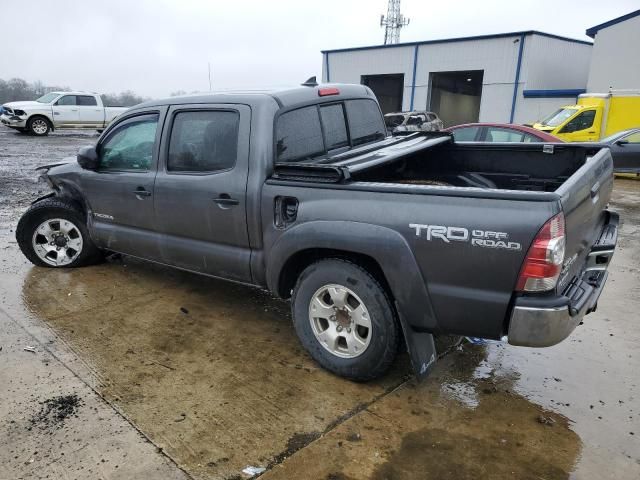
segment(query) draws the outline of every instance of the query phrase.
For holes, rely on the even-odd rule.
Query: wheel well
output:
[[[35,118],[42,118],[48,123],[51,130],[54,130],[54,126],[52,121],[45,115],[39,114],[35,114],[27,118],[26,123],[28,127],[30,121]]]
[[[378,263],[374,258],[364,254],[348,251],[333,249],[315,248],[298,251],[287,260],[280,273],[278,285],[278,295],[283,298],[289,298],[297,280],[303,270],[312,264],[320,260],[327,259],[340,259],[347,260],[361,267],[371,274],[380,284],[384,288],[390,299],[394,299],[389,285],[382,269]]]

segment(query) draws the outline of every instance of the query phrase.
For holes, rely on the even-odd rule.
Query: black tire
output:
[[[16,239],[22,252],[30,262],[37,266],[52,268],[70,268],[90,265],[100,262],[103,258],[103,254],[95,245],[91,239],[86,226],[85,216],[74,201],[61,198],[51,197],[42,200],[32,205],[22,216],[16,229]],[[35,251],[33,244],[34,233],[39,226],[48,219],[56,218],[64,219],[73,223],[80,232],[82,239],[82,248],[76,258],[71,262],[63,266],[52,265],[42,260]]]
[[[27,128],[30,133],[36,136],[44,136],[48,135],[52,128],[50,121],[45,117],[38,115],[36,115],[28,119]]]
[[[340,376],[359,382],[368,381],[383,375],[394,361],[399,347],[401,331],[393,304],[386,292],[374,277],[364,269],[349,261],[338,259],[326,259],[313,264],[306,268],[297,280],[292,297],[292,313],[295,329],[303,346],[316,362],[326,369]],[[343,358],[327,350],[317,338],[311,325],[309,307],[315,293],[324,286],[331,284],[344,285],[360,298],[368,311],[371,323],[370,341],[364,352],[353,358]]]

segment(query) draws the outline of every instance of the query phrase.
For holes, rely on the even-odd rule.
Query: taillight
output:
[[[324,87],[326,88],[322,88],[318,89],[318,95],[322,97],[322,96],[339,95],[340,92],[338,88],[332,87]]]
[[[551,291],[556,285],[561,271],[565,253],[565,228],[564,215],[560,213],[552,218],[541,228],[528,251],[518,281],[516,289],[520,291],[533,292]]]

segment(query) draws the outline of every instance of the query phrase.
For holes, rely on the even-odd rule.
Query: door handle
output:
[[[213,199],[213,201],[217,204],[222,207],[225,206],[232,206],[237,205],[239,204],[239,200],[232,198],[227,194],[222,194],[218,197]]]
[[[151,192],[148,191],[142,187],[138,187],[137,189],[132,192],[137,196],[147,197],[151,196]]]

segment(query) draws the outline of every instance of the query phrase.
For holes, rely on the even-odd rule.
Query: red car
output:
[[[532,143],[536,142],[553,143],[563,143],[558,138],[546,133],[527,126],[512,124],[486,123],[471,123],[450,127],[443,130],[453,133],[454,140],[461,142],[467,141],[484,142],[517,142]]]

